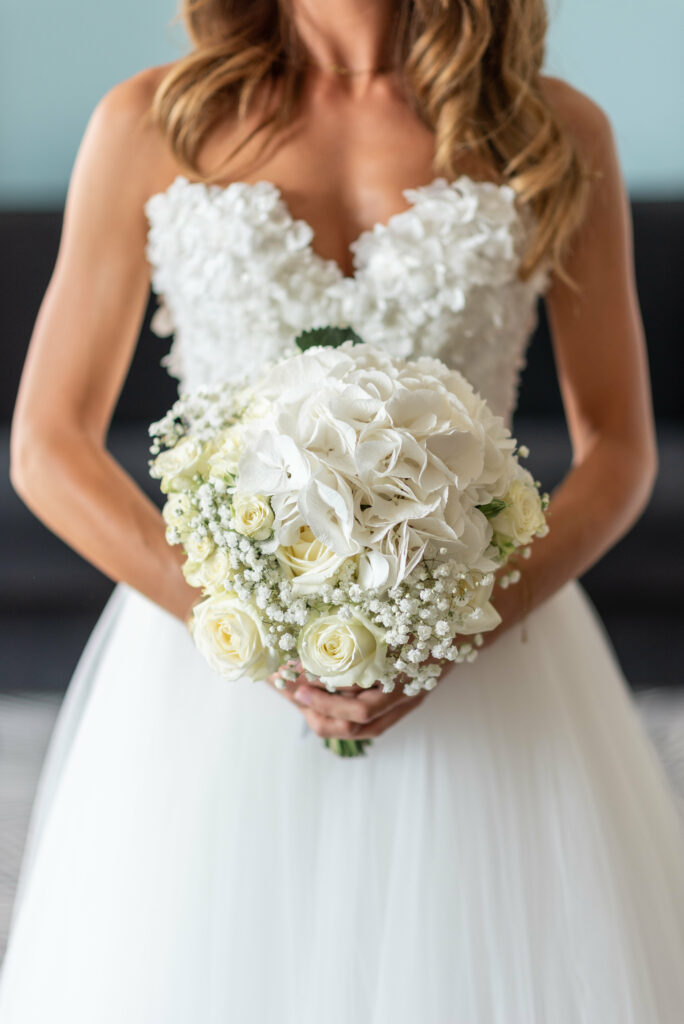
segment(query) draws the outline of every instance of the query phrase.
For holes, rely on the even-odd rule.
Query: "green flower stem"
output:
[[[334,753],[341,757],[348,757],[365,756],[366,752],[365,748],[371,745],[372,740],[355,740],[332,738],[328,738],[324,740],[324,745]]]

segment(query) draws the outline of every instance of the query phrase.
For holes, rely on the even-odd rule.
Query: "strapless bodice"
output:
[[[346,277],[336,262],[316,254],[311,225],[293,217],[277,186],[269,182],[208,185],[179,176],[166,190],[150,197],[144,206],[149,223],[147,250],[153,288],[161,300],[151,326],[158,335],[175,335],[163,363],[185,391],[230,376],[251,375],[290,346],[301,329],[327,324],[350,325],[365,339],[401,357],[435,356],[464,373],[497,412],[508,418],[513,410],[527,343],[535,322],[537,297],[546,286],[547,272],[543,268],[522,282],[517,272],[532,219],[531,211],[518,205],[512,188],[462,176],[451,183],[442,178],[403,193],[410,207],[360,235],[352,245],[354,275]]]

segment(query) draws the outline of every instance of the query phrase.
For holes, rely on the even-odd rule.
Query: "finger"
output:
[[[313,686],[301,685],[296,688],[294,695],[295,700],[303,706],[309,708],[316,713],[323,716],[344,721],[363,723],[370,721],[370,714],[368,708],[358,703],[357,695],[347,696],[339,694],[332,694]]]
[[[264,678],[266,682],[289,700],[293,700],[293,695],[298,686],[303,680],[302,675],[293,675],[297,668],[290,663],[281,667],[275,672]]]
[[[427,695],[427,691],[423,691],[415,696],[405,697],[403,701],[388,711],[372,720],[368,725],[361,727],[353,733],[353,739],[369,739],[376,738],[406,715],[417,708],[423,701]]]
[[[277,691],[281,695],[294,703],[294,694],[297,684],[296,682],[290,682],[283,680],[278,681],[278,674],[275,673],[265,678],[265,682]]]
[[[410,699],[403,691],[403,686],[396,683],[394,689],[389,692],[383,692],[382,688],[374,689],[364,690],[359,693],[358,698],[359,702],[368,710],[368,720],[370,721],[387,712],[394,707]]]
[[[289,682],[291,681],[304,683],[317,682],[314,676],[305,671],[300,660],[294,658],[290,658],[279,666],[278,669],[267,677],[267,681],[271,682],[279,678]]]
[[[312,731],[322,738],[352,738],[355,734],[355,730],[360,727],[351,722],[327,717],[309,708],[301,708],[302,712]]]
[[[349,689],[343,694],[339,693],[331,694],[315,686],[301,685],[295,691],[295,699],[300,703],[328,717],[365,724],[406,698],[401,688],[397,687],[390,693],[385,693],[378,687],[363,690],[357,687]]]

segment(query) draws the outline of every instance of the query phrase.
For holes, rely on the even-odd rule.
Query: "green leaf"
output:
[[[513,554],[516,549],[516,546],[512,539],[495,531],[492,538],[492,543],[498,550],[503,563]]]
[[[497,515],[507,507],[508,503],[502,499],[493,499],[493,500],[485,504],[477,506],[482,513],[488,518],[491,518]]]
[[[295,343],[300,350],[304,351],[315,346],[320,346],[336,348],[349,339],[354,344],[363,343],[363,339],[349,326],[324,326],[302,331],[295,339]]]

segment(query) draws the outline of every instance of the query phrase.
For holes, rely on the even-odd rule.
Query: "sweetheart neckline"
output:
[[[319,262],[334,266],[341,281],[356,281],[359,269],[356,260],[356,250],[362,240],[378,231],[388,231],[400,220],[415,209],[416,201],[409,198],[408,193],[415,193],[419,196],[437,184],[443,182],[453,186],[466,181],[469,185],[491,187],[499,191],[513,192],[512,186],[485,179],[477,179],[463,173],[451,182],[439,175],[424,185],[412,186],[402,190],[402,195],[410,202],[408,207],[393,214],[385,221],[376,221],[371,227],[364,229],[349,243],[348,252],[351,256],[353,270],[352,274],[347,274],[336,259],[321,255],[315,247],[316,233],[310,222],[304,218],[298,218],[294,216],[289,202],[278,185],[267,179],[260,179],[254,182],[238,180],[222,185],[189,179],[185,174],[178,174],[165,189],[152,193],[145,202],[144,209],[149,219],[148,207],[153,200],[167,198],[172,189],[180,184],[201,190],[208,200],[228,194],[235,186],[250,189],[262,188],[266,186],[274,192],[280,201],[287,218],[288,226],[305,225],[311,233],[307,245],[308,250]],[[516,208],[517,216],[521,212]]]

